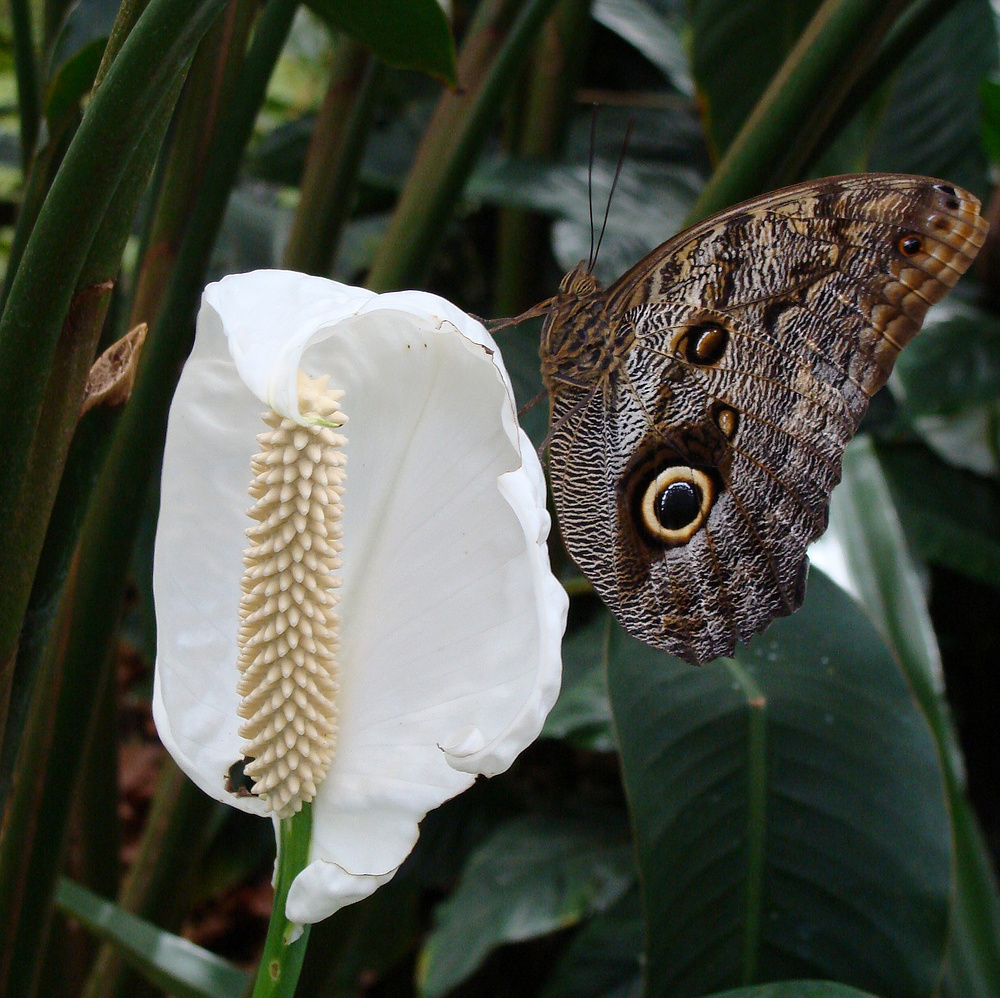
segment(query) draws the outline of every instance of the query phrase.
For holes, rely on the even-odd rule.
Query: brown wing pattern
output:
[[[843,450],[857,429],[871,395],[885,383],[899,350],[915,335],[930,305],[942,298],[971,263],[987,232],[975,197],[938,180],[892,175],[857,175],[799,185],[737,206],[676,236],[623,276],[603,297],[589,285],[585,310],[566,292],[543,333],[542,357],[551,399],[550,474],[560,526],[568,550],[625,628],[646,642],[697,663],[731,653],[734,646],[802,604],[807,545],[825,530],[830,492],[839,480]]]

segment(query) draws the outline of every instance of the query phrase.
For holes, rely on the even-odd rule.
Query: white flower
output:
[[[178,385],[167,434],[154,567],[158,638],[153,714],[163,743],[191,779],[213,797],[256,814],[271,814],[267,798],[226,789],[227,777],[247,749],[238,709],[240,605],[253,459],[266,408],[273,427],[285,416],[285,448],[301,426],[318,431],[316,413],[300,411],[299,370],[312,380],[327,375],[348,421],[338,430],[325,429],[332,455],[343,433],[343,514],[329,536],[342,529],[336,668],[325,689],[334,690],[332,762],[315,790],[310,861],[290,890],[285,916],[295,923],[312,923],[369,894],[392,876],[413,847],[425,812],[470,786],[478,774],[500,774],[537,735],[558,691],[567,596],[549,571],[544,479],[531,443],[517,425],[513,395],[495,344],[481,325],[443,299],[417,291],[381,295],[290,272],[264,271],[228,277],[205,290],[195,346]]]

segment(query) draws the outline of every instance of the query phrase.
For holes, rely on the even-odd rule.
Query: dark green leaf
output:
[[[567,271],[589,255],[591,240],[590,189],[596,192],[596,206],[611,188],[617,165],[616,160],[597,157],[591,165],[584,162],[574,166],[533,161],[495,160],[486,163],[473,174],[466,189],[466,197],[508,207],[528,208],[554,217],[558,220],[553,229],[553,251],[561,270]],[[702,183],[694,169],[633,156],[622,166],[594,272],[605,286],[622,274],[626,269],[678,231]]]
[[[716,993],[706,998],[877,998],[868,992],[864,992],[842,984],[828,981],[803,981],[786,981],[759,985]]]
[[[639,998],[642,992],[642,976],[645,927],[638,890],[631,890],[607,912],[595,916],[580,929],[561,958],[542,993],[541,998]]]
[[[940,760],[924,717],[892,657],[861,610],[823,575],[814,571],[803,610],[776,623],[735,658],[696,670],[614,631],[610,640],[609,685],[638,847],[650,938],[648,993],[650,997],[699,995],[743,982],[819,977],[867,988],[886,998],[933,995],[942,970],[952,878],[950,829]]]
[[[422,994],[432,998],[443,995],[472,974],[491,950],[502,944],[529,939],[572,926],[590,914],[607,909],[634,883],[635,873],[627,829],[615,821],[603,823],[531,817],[513,820],[500,829],[472,854],[457,889],[436,911],[436,926],[427,939],[418,965],[418,983]]]
[[[298,990],[302,996],[354,995],[371,988],[373,982],[414,949],[420,933],[420,890],[411,882],[398,876],[369,897],[358,903],[347,906],[313,927]]]
[[[1000,317],[959,299],[953,299],[937,313],[947,317],[931,321],[900,355],[895,370],[896,383],[902,391],[896,393],[902,400],[908,413],[915,415],[950,415],[1000,399]]]
[[[953,810],[957,865],[957,888],[953,908],[949,958],[942,993],[950,998],[995,998],[1000,992],[1000,901],[990,858],[970,806],[964,799]]]
[[[843,546],[850,575],[860,603],[893,649],[926,712],[940,717],[940,697],[943,687],[941,658],[923,590],[921,573],[910,552],[889,487],[870,438],[864,435],[852,441],[844,457],[841,486],[835,491],[830,504],[830,524]],[[941,747],[951,755],[957,752],[951,734],[933,725],[941,743],[947,738],[947,745]]]
[[[906,58],[891,84],[891,91],[884,118],[869,159],[869,169],[924,174],[943,178],[962,185],[983,197],[989,189],[979,132],[980,116],[978,100],[980,81],[997,67],[998,42],[989,0],[961,0]]]
[[[993,80],[982,80],[979,91],[982,109],[981,130],[983,145],[987,156],[995,164],[1000,163],[1000,82]]]
[[[60,909],[78,920],[99,938],[114,943],[120,950],[125,960],[148,980],[168,993],[183,998],[243,998],[250,980],[243,971],[219,957],[184,939],[166,932],[102,899],[79,884],[63,879],[58,888],[56,903]]]
[[[660,69],[679,91],[689,96],[693,94],[694,89],[681,36],[682,25],[645,0],[596,0],[592,7],[593,18],[630,43],[651,62]]]
[[[691,5],[691,46],[692,70],[702,101],[708,142],[718,156],[725,151],[818,6],[820,0],[696,0]]]
[[[51,125],[61,120],[91,88],[109,35],[120,5],[118,0],[80,0],[71,7],[56,39],[49,65],[49,80],[46,90],[46,115]]]
[[[567,739],[582,747],[596,751],[614,751],[616,747],[607,692],[606,667],[607,642],[612,622],[610,615],[603,611],[585,627],[579,629],[564,641],[562,687],[559,698],[547,718],[541,736]]]
[[[455,83],[455,51],[448,20],[438,0],[369,0],[365,3],[358,3],[353,0],[308,0],[308,7],[333,29],[342,30],[370,48],[377,57],[392,66],[423,71],[448,83]]]
[[[921,446],[879,447],[879,455],[910,544],[926,560],[940,564],[994,586],[1000,586],[1000,490],[995,482],[946,465]]]
[[[886,479],[871,442],[863,438],[853,442],[845,455],[843,479],[831,502],[831,529],[838,530],[863,604],[889,639],[928,719],[945,763],[956,856],[956,881],[948,956],[947,993],[958,998],[991,998],[1000,992],[1000,905],[994,876],[963,786],[963,763],[948,709],[944,701],[941,656],[915,566],[905,541]]]

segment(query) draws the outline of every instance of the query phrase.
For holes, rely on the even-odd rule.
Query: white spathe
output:
[[[428,811],[468,787],[479,774],[500,774],[537,735],[558,693],[567,597],[549,569],[546,541],[550,526],[542,470],[529,440],[518,426],[513,393],[496,345],[480,323],[438,296],[413,291],[382,295],[291,272],[264,271],[225,278],[204,291],[194,350],[181,376],[168,424],[154,565],[158,643],[153,710],[160,737],[179,765],[207,794],[247,811],[267,813],[261,800],[225,791],[226,772],[241,758],[237,691],[237,629],[251,462],[265,406],[302,423],[296,392],[296,374],[330,375],[330,387],[344,390],[346,476],[344,501],[337,746],[333,764],[314,801],[310,863],[292,884],[285,915],[295,923],[312,923],[371,893],[394,874],[416,842],[419,822]]]

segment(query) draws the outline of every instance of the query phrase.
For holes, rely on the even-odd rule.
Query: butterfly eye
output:
[[[923,241],[919,236],[913,235],[909,235],[900,239],[898,243],[898,249],[904,256],[911,257],[920,252],[923,248]]]
[[[712,481],[703,471],[683,466],[673,466],[663,470],[650,482],[642,496],[640,515],[643,529],[655,540],[668,545],[679,545],[687,542],[703,523],[711,508],[715,491]]]
[[[724,326],[715,322],[705,322],[687,327],[678,339],[676,345],[689,363],[701,366],[713,365],[721,359],[728,344],[729,332]]]

